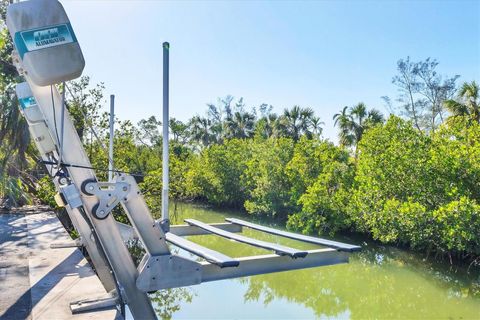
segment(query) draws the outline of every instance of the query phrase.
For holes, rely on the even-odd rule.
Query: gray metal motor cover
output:
[[[45,86],[74,79],[80,76],[84,68],[85,64],[83,55],[63,6],[56,0],[32,0],[15,3],[8,6],[7,10],[6,23],[20,57],[24,70],[36,85]]]

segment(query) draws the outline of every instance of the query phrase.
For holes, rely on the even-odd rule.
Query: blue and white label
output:
[[[70,24],[66,23],[47,27],[17,32],[15,35],[15,44],[19,53],[22,59],[25,53],[38,50],[52,47],[75,42],[77,41]]]
[[[19,99],[20,105],[21,103],[22,110],[24,110],[32,107],[37,105],[35,98],[32,96],[30,97],[28,97]]]

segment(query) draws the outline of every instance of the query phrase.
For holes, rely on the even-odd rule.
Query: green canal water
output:
[[[190,287],[157,292],[151,297],[160,318],[187,319],[480,319],[480,271],[472,268],[468,271],[462,267],[452,267],[447,263],[434,262],[423,254],[414,253],[393,247],[380,245],[364,239],[341,238],[337,240],[362,245],[363,251],[351,255],[350,263],[339,265],[213,282]],[[192,241],[234,257],[269,253],[266,251],[211,235],[188,237]],[[174,224],[182,224],[184,218],[193,218],[206,222],[224,222],[225,217],[239,216],[236,212],[213,210],[199,205],[179,204],[175,213],[171,212]],[[310,249],[318,247],[244,228],[243,233],[248,236],[297,248]],[[179,254],[189,255],[186,251]]]

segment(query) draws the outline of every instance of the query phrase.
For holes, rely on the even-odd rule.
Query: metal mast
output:
[[[109,168],[108,177],[108,181],[112,183],[113,175],[113,165],[114,167],[113,158],[114,136],[114,103],[115,95],[111,94],[113,95],[110,95],[110,107],[109,128],[109,137],[110,135],[109,144],[109,156],[108,163],[109,163],[108,170]]]
[[[168,42],[164,42],[163,45],[163,143],[162,178],[162,223],[168,232],[170,226],[169,215],[169,48],[170,46]]]

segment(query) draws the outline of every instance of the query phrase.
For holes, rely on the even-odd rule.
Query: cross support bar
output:
[[[305,258],[299,259],[293,259],[287,256],[281,256],[273,254],[267,255],[247,257],[238,258],[239,266],[235,268],[222,268],[207,262],[201,264],[202,278],[202,282],[214,281],[219,280],[256,275],[277,272],[293,270],[316,267],[346,263],[349,261],[349,254],[345,252],[341,252],[334,249],[329,248],[325,249],[310,250]]]
[[[174,225],[170,227],[170,233],[179,236],[186,236],[207,235],[212,233],[197,227],[189,225]],[[117,226],[124,240],[125,241],[137,239],[139,238],[137,234],[134,229],[130,226],[126,224],[117,221]],[[237,233],[242,232],[242,226],[230,223],[212,223],[208,225],[227,231]],[[155,221],[158,225],[159,220]]]
[[[221,268],[217,265],[209,262],[198,262],[173,254],[170,256],[155,256],[142,261],[139,267],[140,273],[137,279],[137,287],[142,291],[147,292],[178,287],[195,285],[205,282],[270,273],[346,263],[348,263],[349,257],[349,253],[330,248],[307,251],[308,255],[301,259],[293,259],[288,256],[280,256],[275,254],[237,258],[239,264],[237,267]]]

